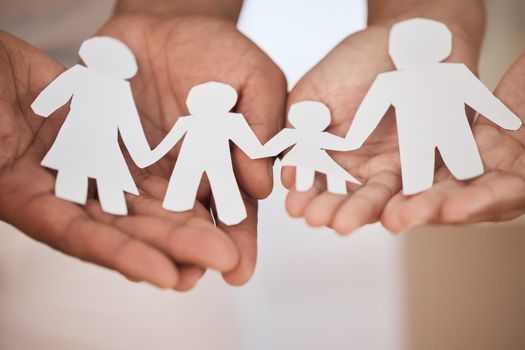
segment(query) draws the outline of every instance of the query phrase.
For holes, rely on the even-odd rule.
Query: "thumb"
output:
[[[240,89],[240,98],[237,108],[237,112],[242,113],[261,143],[265,143],[283,128],[285,117],[285,108],[287,93],[287,85],[283,73],[272,63],[267,69],[255,71]],[[273,188],[273,158],[252,160],[239,149],[233,149],[234,166],[239,184],[250,196],[260,199],[267,197]]]

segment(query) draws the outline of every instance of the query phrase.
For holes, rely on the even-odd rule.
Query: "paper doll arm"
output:
[[[345,138],[343,138],[328,132],[323,132],[320,137],[320,148],[327,150],[340,151],[346,151],[350,150],[349,141]]]
[[[33,112],[39,116],[46,118],[62,106],[66,104],[73,94],[74,86],[80,72],[83,67],[79,65],[75,65],[61,74],[46,87],[36,98],[31,105]]]
[[[375,129],[391,105],[391,100],[389,95],[393,93],[390,89],[385,74],[379,74],[373,83],[362,102],[357,111],[346,137],[348,144],[347,150],[350,150],[360,148],[365,141]]]
[[[260,155],[261,158],[272,157],[276,156],[289,147],[297,143],[296,132],[294,129],[286,128],[282,130],[266,143],[263,146],[262,151]]]
[[[147,167],[164,155],[163,150],[167,153],[175,135],[178,129],[170,131],[169,135],[159,145],[154,151],[152,151],[145,135],[138,112],[136,108],[132,93],[130,88],[122,90],[122,94],[115,96],[114,104],[120,105],[119,126],[119,131],[124,143],[136,165],[141,168]]]
[[[510,130],[516,130],[520,128],[523,122],[491,92],[465,65],[460,65],[461,72],[460,76],[461,80],[458,85],[463,87],[461,93],[466,95],[466,99],[465,103],[482,115],[501,127]]]
[[[163,140],[159,144],[151,153],[149,157],[149,164],[153,164],[159,160],[171,150],[180,140],[184,136],[188,129],[189,120],[188,117],[179,117],[175,124]]]
[[[232,125],[231,136],[232,134],[231,141],[234,143],[245,153],[252,159],[263,158],[262,154],[262,148],[263,146],[245,119],[241,114],[235,114]]]

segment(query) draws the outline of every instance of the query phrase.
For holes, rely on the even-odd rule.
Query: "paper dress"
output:
[[[138,195],[138,190],[128,168],[118,141],[119,132],[132,158],[141,168],[155,161],[141,125],[139,116],[135,106],[130,84],[127,80],[136,74],[137,66],[134,55],[127,46],[115,39],[107,37],[96,37],[85,41],[80,48],[79,54],[86,66],[77,64],[60,75],[39,94],[31,107],[38,116],[47,117],[71,99],[70,110],[51,148],[44,158],[41,165],[58,171],[55,189],[57,197],[81,204],[86,204],[89,177],[96,180],[99,199],[103,210],[111,214],[122,215],[128,214],[123,191]]]
[[[191,115],[179,118],[170,133],[165,139],[166,144],[174,145],[184,136],[182,144],[169,184],[163,204],[164,209],[178,212],[190,210],[194,207],[197,191],[204,172],[210,182],[211,190],[219,220],[228,225],[237,224],[247,217],[247,212],[234,174],[231,156],[230,145],[230,140],[250,157],[255,158],[259,156],[262,146],[245,119],[242,114],[229,112],[237,102],[237,92],[233,87],[219,82],[208,82],[192,88],[187,99],[187,107]]]
[[[346,181],[360,185],[360,182],[334,161],[325,150],[344,151],[348,150],[348,140],[324,131],[330,124],[330,111],[327,106],[319,102],[311,101],[304,101],[292,105],[287,118],[294,128],[285,128],[263,146],[263,156],[273,156],[279,154],[288,147],[293,146],[289,152],[282,158],[282,165],[296,167],[296,190],[302,192],[307,191],[313,186],[315,173],[318,172],[326,175],[328,192],[338,194],[347,194]]]
[[[391,106],[395,107],[397,121],[403,188],[404,195],[411,195],[428,189],[433,186],[435,159],[435,149],[439,150],[445,164],[453,175],[460,180],[468,179],[481,175],[484,169],[465,111],[466,104],[504,129],[515,130],[521,127],[521,120],[489,91],[465,65],[454,63],[441,63],[452,53],[452,34],[444,24],[431,20],[417,18],[400,22],[393,26],[390,34],[389,53],[398,71],[380,74],[373,83],[357,112],[347,136],[351,149],[359,148],[377,126],[383,116]]]

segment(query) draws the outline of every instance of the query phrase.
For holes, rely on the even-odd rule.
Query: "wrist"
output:
[[[447,25],[455,37],[465,42],[475,50],[479,51],[484,37],[485,21],[485,10],[482,0],[406,0],[402,1],[396,0],[369,0],[368,26],[380,26],[389,28],[395,23],[405,19],[419,17],[431,19],[439,21]]]
[[[236,23],[242,6],[242,0],[148,0],[119,0],[116,5],[114,11],[114,15],[131,15],[144,14],[155,15],[165,17],[198,15],[215,17]]]

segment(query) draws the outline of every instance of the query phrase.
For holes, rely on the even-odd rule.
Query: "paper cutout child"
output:
[[[395,107],[397,123],[404,195],[410,195],[429,189],[433,184],[435,160],[435,148],[439,150],[445,164],[454,176],[460,180],[476,177],[483,173],[483,165],[465,111],[465,104],[469,106],[503,128],[516,131],[521,125],[520,119],[514,114],[487,89],[464,64],[440,63],[452,53],[452,34],[444,24],[432,20],[416,18],[400,22],[392,27],[390,35],[389,53],[398,71],[382,73],[375,80],[358,110],[347,136],[352,149],[359,148],[376,127],[391,105]]]
[[[234,143],[245,153],[252,158],[258,157],[262,146],[242,114],[229,112],[237,104],[238,95],[234,88],[226,84],[215,82],[209,82],[193,87],[190,91],[186,101],[190,116],[180,117],[165,140],[173,146],[184,136],[183,142],[169,184],[163,204],[164,209],[178,212],[192,210],[202,176],[205,172],[209,181],[219,220],[228,225],[237,224],[246,218],[247,212],[233,170],[229,140]]]
[[[295,128],[286,128],[281,131],[263,146],[263,156],[275,156],[291,146],[294,147],[282,158],[282,166],[296,166],[296,191],[307,192],[313,185],[316,172],[325,174],[327,179],[327,190],[332,193],[347,195],[346,181],[360,185],[360,182],[334,161],[325,150],[344,151],[348,150],[348,140],[324,131],[329,125],[331,120],[330,111],[327,106],[320,102],[312,101],[304,101],[292,105],[289,111],[288,120]]]
[[[60,75],[41,92],[31,106],[36,115],[48,117],[71,99],[70,109],[54,143],[41,164],[44,166],[58,171],[55,187],[55,193],[57,197],[80,204],[86,204],[88,187],[88,177],[96,180],[99,199],[103,210],[114,215],[126,215],[127,211],[124,191],[138,195],[138,190],[128,168],[118,141],[119,132],[132,158],[139,167],[147,166],[160,158],[152,152],[146,139],[134,101],[130,85],[126,79],[132,78],[137,72],[137,64],[133,54],[126,45],[115,39],[108,37],[94,37],[83,42],[78,53],[86,66],[77,64]],[[161,155],[164,151],[161,146],[156,153]]]

